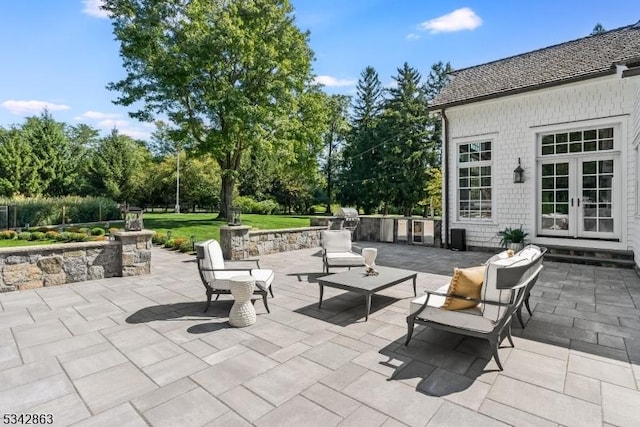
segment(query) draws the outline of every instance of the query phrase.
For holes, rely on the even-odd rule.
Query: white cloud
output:
[[[45,101],[35,100],[22,101],[16,100],[7,100],[1,104],[4,108],[8,110],[13,114],[19,115],[39,113],[46,108],[50,111],[68,110],[70,107],[63,104],[57,104]]]
[[[99,122],[95,125],[102,129],[109,130],[115,127],[117,128],[126,127],[127,127],[129,123],[127,120],[106,119],[99,121]]]
[[[314,82],[329,87],[336,87],[353,86],[358,82],[355,80],[343,79],[339,79],[332,76],[324,75],[320,75],[315,77]]]
[[[88,15],[99,18],[109,18],[108,12],[100,8],[104,2],[101,0],[83,0],[82,2],[84,5],[82,12]]]
[[[129,136],[135,139],[146,140],[148,141],[151,137],[151,133],[149,132],[138,129],[134,129],[124,128],[120,129],[119,127],[118,131],[122,134],[128,135]]]
[[[93,111],[87,111],[79,116],[74,117],[75,120],[84,120],[82,119],[98,120],[115,119],[121,117],[121,114],[111,113],[105,113]]]
[[[420,35],[419,35],[415,33],[411,33],[406,36],[406,38],[407,40],[412,41],[420,39]]]
[[[418,30],[428,31],[433,34],[444,32],[452,32],[466,30],[472,30],[478,27],[482,24],[482,20],[472,9],[465,7],[456,10],[448,14],[423,22],[418,25]]]

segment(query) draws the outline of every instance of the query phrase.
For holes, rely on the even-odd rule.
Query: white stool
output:
[[[377,248],[363,248],[361,252],[362,257],[363,256],[365,264],[371,267],[375,267],[375,260],[377,256]]]
[[[256,314],[254,306],[251,302],[251,298],[255,285],[255,278],[249,275],[235,276],[229,280],[231,294],[234,296],[234,303],[229,314],[229,322],[232,327],[246,327],[252,325],[256,322]]]

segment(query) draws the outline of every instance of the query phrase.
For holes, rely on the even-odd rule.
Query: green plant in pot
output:
[[[518,228],[505,227],[507,228],[498,232],[498,235],[501,236],[501,240],[500,244],[504,247],[512,250],[515,252],[520,251],[524,246],[526,238],[529,233],[523,230],[522,225]]]

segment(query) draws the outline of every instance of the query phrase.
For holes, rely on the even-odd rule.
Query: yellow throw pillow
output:
[[[471,298],[480,299],[481,295],[481,288],[483,283],[486,266],[479,266],[464,269],[458,268],[454,268],[454,274],[449,286],[448,293]],[[448,310],[458,310],[475,307],[479,304],[474,301],[467,301],[462,299],[447,297],[442,307]]]

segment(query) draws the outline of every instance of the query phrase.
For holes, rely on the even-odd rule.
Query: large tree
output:
[[[229,217],[235,185],[243,156],[253,150],[291,150],[290,139],[282,135],[287,129],[286,121],[297,120],[299,104],[296,99],[307,91],[312,82],[311,67],[313,55],[308,45],[308,34],[295,27],[292,6],[288,0],[104,0],[104,7],[111,16],[114,34],[121,44],[120,52],[127,75],[123,80],[110,84],[108,88],[122,93],[115,103],[131,107],[142,105],[130,115],[149,122],[158,113],[163,114],[179,128],[190,135],[200,149],[211,154],[220,166],[222,175],[220,216]]]
[[[13,127],[8,130],[0,128],[0,195],[10,197],[19,194],[27,196],[33,196],[41,193],[42,189],[38,174],[38,168],[34,161],[35,159],[31,145],[24,139],[20,129]]]
[[[151,156],[148,150],[142,144],[135,141],[127,135],[119,134],[117,130],[113,129],[110,135],[101,139],[100,144],[92,154],[88,169],[88,179],[94,190],[94,194],[108,197],[119,202],[131,202],[138,192],[138,187],[143,184],[143,176],[145,169],[145,164],[150,162]]]
[[[385,172],[385,182],[378,183],[385,188],[385,201],[393,204],[401,209],[405,215],[410,215],[411,211],[424,196],[424,190],[428,179],[427,171],[436,156],[435,148],[430,140],[430,122],[427,106],[427,92],[425,87],[422,83],[420,73],[414,68],[405,63],[398,71],[398,75],[393,77],[396,83],[395,87],[390,89],[383,117],[384,141],[383,145]]]
[[[341,149],[344,145],[345,139],[349,131],[348,112],[350,101],[350,97],[345,95],[333,95],[329,97],[328,106],[328,128],[324,135],[324,149],[322,155],[322,162],[321,166],[326,185],[326,213],[331,212],[331,204],[333,200],[334,188],[340,162]]]
[[[381,154],[378,127],[384,99],[384,92],[377,72],[373,67],[369,66],[362,72],[356,88],[356,95],[352,109],[351,126],[343,152],[340,180],[340,198],[341,202],[364,208],[366,214],[370,214],[380,203],[378,176],[385,173],[384,169],[379,167]]]

